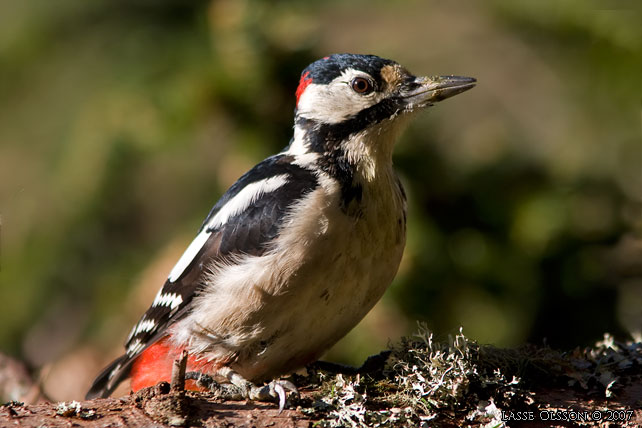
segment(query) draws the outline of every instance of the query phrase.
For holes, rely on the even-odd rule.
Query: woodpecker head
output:
[[[395,62],[372,55],[335,54],[314,62],[303,71],[296,93],[297,101],[295,121],[295,138],[292,144],[299,144],[303,150],[324,153],[342,150],[356,168],[363,162],[376,162],[377,158],[390,159],[396,135],[410,113],[472,88],[475,84],[475,78],[448,76],[417,77]]]

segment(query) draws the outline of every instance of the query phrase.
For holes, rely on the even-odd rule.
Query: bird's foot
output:
[[[252,386],[249,392],[249,398],[258,401],[272,401],[278,398],[279,408],[280,413],[284,408],[288,397],[287,392],[291,393],[290,395],[299,396],[299,392],[296,386],[292,382],[285,380],[274,380],[262,387]]]
[[[244,379],[242,376],[230,369],[227,369],[218,373],[227,378],[230,383],[219,383],[215,381],[213,377],[207,374],[199,372],[190,372],[186,373],[186,379],[195,380],[198,386],[212,392],[219,398],[226,400],[235,401],[247,399],[264,402],[272,402],[277,400],[279,404],[279,413],[284,409],[288,396],[288,392],[292,395],[299,396],[298,390],[292,382],[285,380],[274,380],[267,384],[260,387]]]

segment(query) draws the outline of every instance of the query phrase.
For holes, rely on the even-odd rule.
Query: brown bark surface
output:
[[[320,413],[305,414],[300,406],[286,409],[280,414],[276,405],[268,403],[220,401],[208,394],[191,392],[185,394],[170,392],[168,385],[164,384],[125,397],[101,399],[77,402],[52,403],[48,402],[30,405],[14,402],[7,403],[0,408],[0,427],[84,427],[88,428],[119,427],[171,427],[182,426],[213,427],[282,427],[291,428],[310,427],[324,415]],[[507,421],[509,427],[642,427],[642,380],[638,378],[626,382],[627,386],[620,391],[617,398],[609,400],[597,398],[573,389],[544,389],[533,393],[534,405],[531,409],[534,413],[534,421]],[[598,409],[603,416],[597,420],[563,421],[550,419],[570,417],[569,408],[581,417],[584,411],[590,414]],[[470,426],[465,420],[460,420],[456,415],[445,412],[442,420],[432,425],[445,427]],[[303,402],[310,402],[312,390],[302,394]],[[543,420],[539,412],[545,412],[548,420]],[[520,417],[528,417],[525,412]]]

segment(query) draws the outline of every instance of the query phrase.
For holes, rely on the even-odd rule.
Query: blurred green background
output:
[[[438,335],[453,334],[461,325],[468,336],[486,343],[511,346],[529,341],[567,348],[592,342],[608,331],[624,337],[642,331],[642,12],[634,1],[328,1],[324,2],[228,0],[215,1],[147,0],[0,1],[0,212],[1,216],[0,349],[27,360],[33,367],[50,366],[57,361],[93,361],[81,383],[88,383],[99,366],[118,354],[131,325],[139,318],[218,196],[250,166],[287,145],[291,133],[294,93],[300,72],[309,62],[334,52],[371,53],[396,60],[417,74],[454,74],[477,77],[477,88],[434,107],[414,120],[398,147],[394,160],[410,195],[408,244],[399,274],[389,292],[362,324],[329,353],[332,359],[355,363],[415,328],[415,320],[425,320]]]

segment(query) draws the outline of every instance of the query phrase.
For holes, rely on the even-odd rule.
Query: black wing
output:
[[[314,171],[292,163],[294,157],[284,154],[279,154],[266,159],[241,177],[221,198],[212,209],[199,230],[199,233],[159,292],[154,302],[133,329],[126,343],[127,352],[113,362],[98,376],[87,394],[87,398],[106,397],[128,376],[133,361],[144,349],[166,335],[167,327],[180,319],[189,312],[191,302],[202,286],[203,271],[214,262],[234,254],[262,255],[276,236],[290,206],[318,186],[317,176]],[[282,185],[264,192],[255,192],[265,183],[277,178]],[[238,207],[241,198],[253,193],[256,197],[251,199],[251,203],[240,204],[241,210],[229,210],[235,203]],[[227,213],[221,225],[217,214]]]

